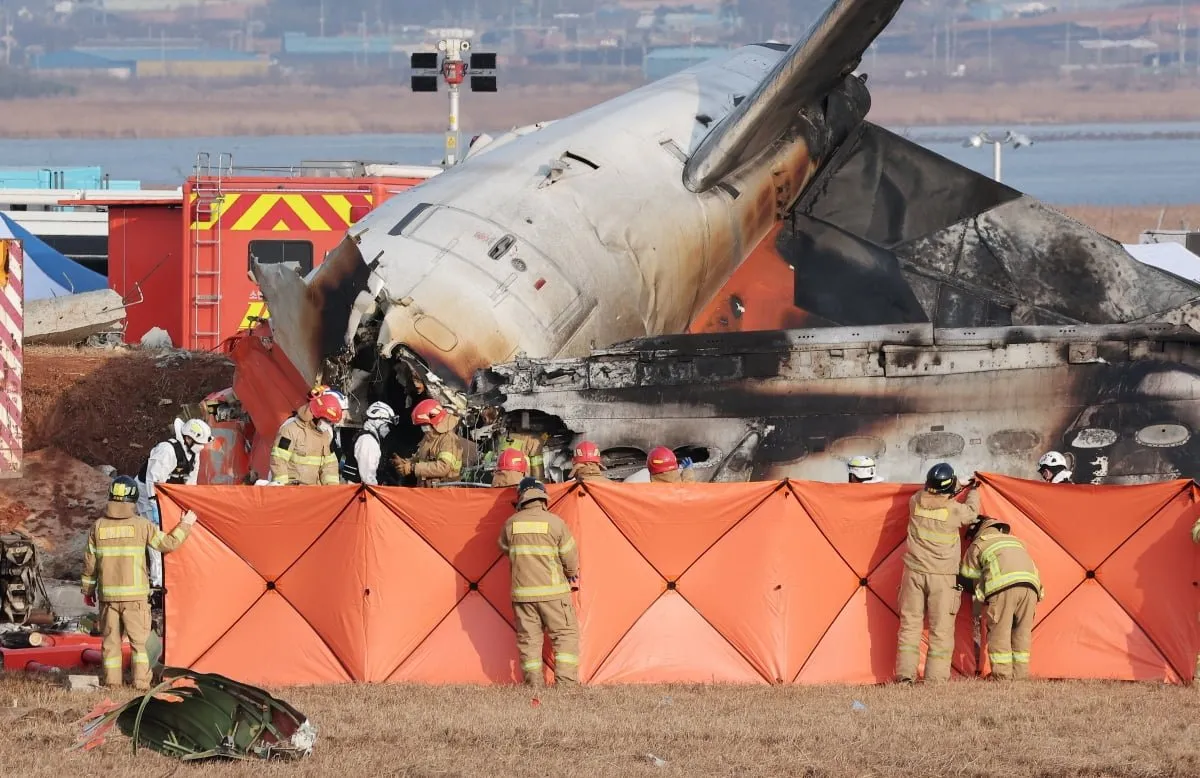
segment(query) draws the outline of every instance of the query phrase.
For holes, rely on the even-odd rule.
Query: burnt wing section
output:
[[[940,327],[960,327],[1079,323],[1108,324],[1128,322],[1175,308],[1200,294],[1200,287],[1136,261],[1116,242],[1005,185],[978,174],[875,125],[864,123],[859,132],[838,150],[798,202],[778,240],[777,249],[796,268],[795,304],[837,324],[856,325],[929,321]]]

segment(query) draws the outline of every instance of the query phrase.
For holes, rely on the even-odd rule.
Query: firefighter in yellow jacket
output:
[[[569,475],[580,483],[591,480],[603,481],[608,480],[603,471],[604,467],[602,462],[600,449],[596,443],[584,439],[574,449],[572,468]]]
[[[955,633],[955,621],[961,602],[961,593],[956,577],[959,570],[961,542],[960,530],[978,520],[979,496],[974,489],[974,479],[967,486],[968,494],[964,504],[957,501],[958,480],[950,464],[940,463],[929,469],[924,487],[910,499],[906,552],[899,596],[900,616],[896,677],[898,682],[913,682],[917,676],[921,635],[926,615],[929,623],[928,650],[924,680],[933,682],[949,680]]]
[[[454,431],[458,420],[436,400],[426,399],[416,405],[412,413],[413,424],[418,426],[425,432],[413,459],[405,459],[394,455],[392,462],[400,476],[416,475],[419,487],[429,487],[442,482],[453,482],[459,479],[463,465],[463,446]]]
[[[98,596],[103,637],[102,645],[103,679],[106,686],[120,686],[122,682],[122,633],[128,636],[132,651],[133,686],[142,690],[150,688],[151,673],[146,644],[151,626],[150,595],[146,549],[150,548],[164,554],[177,550],[187,538],[196,515],[190,511],[184,513],[180,523],[170,534],[164,534],[145,518],[136,514],[139,487],[132,477],[120,476],[111,483],[105,515],[96,522],[88,537],[81,583],[85,602],[90,606],[96,605]]]
[[[505,488],[518,486],[523,479],[529,475],[529,461],[524,452],[515,448],[506,448],[501,453],[498,459],[492,482],[492,487]]]
[[[519,487],[518,512],[507,520],[499,539],[499,547],[509,558],[511,570],[511,598],[516,618],[517,641],[525,684],[540,685],[543,679],[542,664],[543,633],[548,631],[554,651],[556,685],[563,686],[578,684],[579,625],[570,593],[576,589],[579,573],[578,553],[573,535],[560,517],[548,511],[549,498],[544,486],[534,479],[526,479]]]
[[[324,393],[314,396],[280,427],[271,451],[270,461],[271,481],[276,484],[333,485],[340,483],[338,460],[332,449],[333,426],[341,422],[343,415],[340,403],[333,394]]]
[[[653,449],[647,457],[647,468],[650,474],[651,483],[678,483],[695,481],[695,475],[692,469],[692,461],[687,457],[680,463],[672,450],[666,447],[661,446]]]
[[[986,602],[988,627],[987,642],[992,678],[1006,680],[1027,678],[1030,658],[1031,636],[1037,603],[1045,597],[1036,565],[1022,542],[1011,535],[1009,525],[992,518],[981,516],[968,532],[970,543],[958,574],[974,583],[974,599]]]

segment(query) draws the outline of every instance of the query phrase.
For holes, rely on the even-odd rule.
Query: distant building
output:
[[[35,55],[30,58],[29,67],[41,74],[49,77],[96,76],[124,79],[133,78],[137,64],[131,60],[117,60],[75,50],[64,50]]]
[[[655,81],[716,57],[728,52],[727,48],[715,46],[694,46],[690,47],[675,47],[654,49],[646,54],[643,63],[643,72],[647,81]]]
[[[254,54],[221,49],[176,49],[151,46],[128,47],[93,47],[76,49],[72,52],[115,63],[133,64],[133,75],[138,79],[161,78],[230,79],[260,77],[268,74],[272,64],[269,58]]]

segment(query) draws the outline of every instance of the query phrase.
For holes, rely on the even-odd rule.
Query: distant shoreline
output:
[[[436,133],[446,129],[446,94],[414,94],[401,86],[317,87],[286,85],[207,87],[185,84],[106,85],[84,88],[78,96],[0,101],[5,117],[4,136],[11,139],[97,139]],[[1140,89],[1101,88],[1057,82],[981,88],[959,83],[940,91],[873,83],[870,120],[892,128],[967,125],[989,126],[1026,124],[1047,125],[1200,121],[1200,82],[1168,88],[1152,84]],[[464,95],[462,126],[508,128],[558,118],[580,111],[633,89],[633,84],[574,84],[550,87],[517,87],[495,94]],[[1123,133],[1130,138],[1153,137],[1186,140],[1200,138],[1200,127],[1194,132],[1157,134]],[[1058,139],[1053,132],[1041,140],[1086,138],[1068,134]],[[1122,132],[1102,136],[1120,140]]]

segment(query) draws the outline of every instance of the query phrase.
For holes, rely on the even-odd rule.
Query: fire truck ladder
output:
[[[193,188],[195,223],[191,231],[192,286],[193,292],[192,323],[193,349],[215,349],[220,343],[221,311],[222,232],[221,221],[224,203],[223,180],[226,173],[232,173],[232,153],[221,152],[214,166],[209,152],[198,152],[196,160]],[[202,320],[201,309],[212,309],[211,329]],[[204,229],[201,224],[211,224],[210,228]]]

